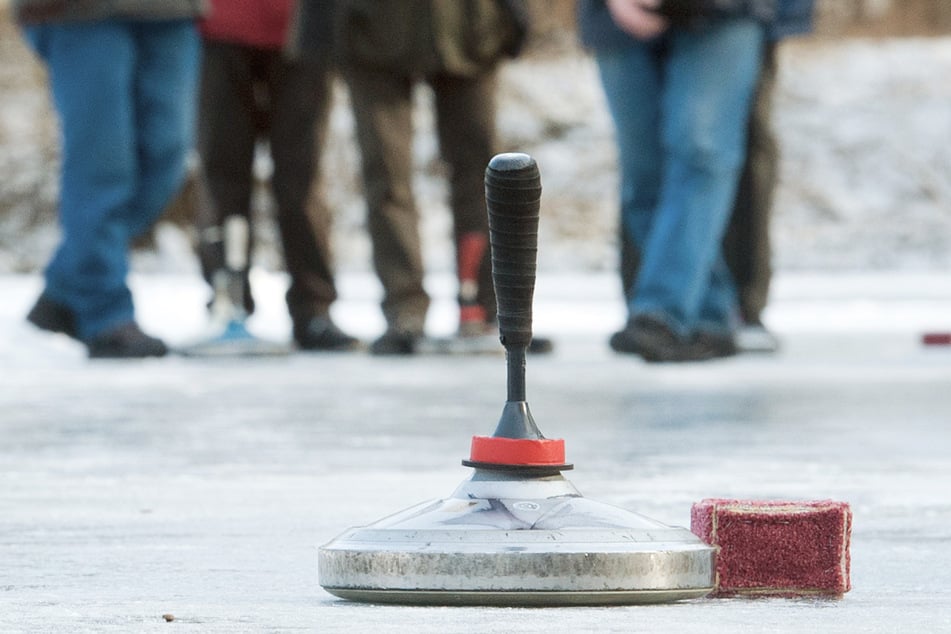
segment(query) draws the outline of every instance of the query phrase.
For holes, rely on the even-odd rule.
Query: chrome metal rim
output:
[[[528,480],[478,472],[472,479],[462,484],[450,498],[423,503],[365,527],[353,528],[319,549],[318,562],[319,583],[331,594],[351,600],[392,603],[475,605],[575,605],[655,603],[697,598],[708,594],[714,587],[715,550],[684,528],[668,526],[635,513],[584,498],[561,476]]]

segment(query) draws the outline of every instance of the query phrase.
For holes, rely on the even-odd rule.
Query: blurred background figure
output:
[[[202,200],[198,209],[199,254],[204,278],[214,286],[221,286],[220,278],[227,269],[225,227],[239,221],[247,238],[239,247],[239,298],[224,299],[240,301],[245,314],[255,311],[248,275],[249,264],[254,242],[253,204],[255,151],[265,139],[273,165],[271,187],[276,205],[276,216],[290,285],[285,297],[293,326],[292,336],[299,349],[315,351],[338,351],[356,349],[360,341],[340,330],[330,317],[330,307],[337,298],[330,241],[330,217],[317,181],[331,98],[331,66],[329,49],[317,47],[292,57],[285,51],[295,0],[211,0],[211,10],[201,24],[203,44],[198,127]]]
[[[166,355],[165,343],[142,332],[135,319],[132,295],[127,284],[130,242],[150,229],[183,182],[186,154],[191,146],[199,42],[193,19],[200,14],[201,0],[131,0],[127,2],[50,2],[46,0],[13,0],[13,10],[30,44],[47,66],[52,95],[61,128],[61,159],[59,218],[62,231],[61,242],[45,270],[45,288],[26,318],[40,329],[63,333],[86,344],[90,358],[135,358]]]
[[[635,253],[639,264],[626,293],[629,317],[626,327],[612,336],[609,344],[616,352],[636,354],[648,361],[693,361],[735,355],[734,337],[738,309],[734,284],[723,258],[721,244],[735,197],[745,154],[746,126],[769,26],[777,22],[777,4],[774,0],[711,2],[699,0],[585,0],[578,6],[582,42],[593,48],[616,131],[621,177],[622,278]]]
[[[447,165],[459,288],[459,336],[481,336],[496,331],[496,306],[488,250],[488,234],[483,181],[484,169],[496,151],[496,66],[503,58],[517,54],[527,27],[520,3],[494,0],[336,0],[335,45],[349,89],[357,127],[375,271],[383,286],[382,309],[388,328],[369,348],[378,355],[412,355],[423,336],[430,299],[423,287],[424,276],[419,231],[419,213],[413,196],[413,92],[418,82],[424,82],[433,90],[440,152]],[[302,33],[315,28],[302,21]]]
[[[746,154],[735,201],[723,243],[725,260],[736,285],[738,297],[739,319],[736,342],[739,352],[775,352],[779,345],[778,339],[764,325],[761,316],[767,304],[772,274],[770,228],[774,192],[778,183],[780,151],[772,126],[772,118],[775,87],[778,79],[778,45],[782,39],[812,32],[814,16],[814,0],[781,0],[777,6],[777,19],[769,30],[747,128]],[[632,239],[621,230],[621,279],[626,298],[631,299],[638,267],[638,255]]]
[[[773,130],[773,105],[778,76],[778,45],[782,39],[812,32],[814,17],[814,0],[781,0],[778,4],[778,18],[769,32],[748,125],[746,157],[731,217],[724,240],[724,253],[727,264],[737,286],[740,322],[735,339],[740,352],[776,352],[780,342],[764,325],[762,317],[767,304],[772,273],[772,254],[770,231],[774,194],[777,188],[781,150]]]

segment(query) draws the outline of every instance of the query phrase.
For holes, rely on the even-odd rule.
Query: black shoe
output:
[[[733,334],[725,332],[697,331],[691,339],[693,353],[697,360],[729,357],[734,356],[738,353],[738,349],[736,340]]]
[[[527,353],[532,354],[548,354],[552,352],[554,348],[554,344],[551,338],[534,336],[533,337],[527,349]]]
[[[165,344],[159,339],[146,335],[135,322],[129,322],[110,330],[94,338],[87,342],[89,358],[132,358],[161,357],[167,354],[168,350]]]
[[[477,337],[491,337],[498,342],[499,336],[498,323],[494,320],[486,321],[469,321],[461,322],[457,336],[462,339]],[[526,352],[530,354],[547,354],[552,352],[554,348],[554,342],[549,338],[545,337],[533,336],[533,337],[527,348]]]
[[[411,355],[416,353],[417,345],[422,338],[422,333],[403,331],[392,329],[387,329],[384,334],[372,343],[369,350],[371,354],[380,356],[397,355]]]
[[[611,348],[617,352],[640,355],[647,362],[673,362],[706,360],[714,357],[711,350],[700,344],[695,337],[686,338],[676,333],[663,320],[647,315],[631,317],[624,329],[611,336],[609,343]]]
[[[316,316],[305,322],[294,326],[293,335],[298,347],[303,350],[318,351],[348,351],[357,349],[360,345],[360,341],[356,338],[347,334],[338,328],[329,316]]]
[[[25,319],[37,327],[50,332],[64,334],[74,339],[78,339],[78,334],[75,315],[71,309],[64,305],[51,299],[43,292]]]

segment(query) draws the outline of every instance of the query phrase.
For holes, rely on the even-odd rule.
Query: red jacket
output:
[[[208,40],[221,41],[267,49],[278,49],[284,46],[294,0],[210,0],[210,9],[200,25],[202,36]]]

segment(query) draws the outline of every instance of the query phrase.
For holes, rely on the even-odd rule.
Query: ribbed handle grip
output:
[[[527,348],[532,338],[532,305],[536,275],[537,243],[541,188],[539,171],[533,157],[520,153],[498,154],[490,160],[485,175],[485,190],[489,224],[493,279],[497,298],[500,339],[506,349]]]

